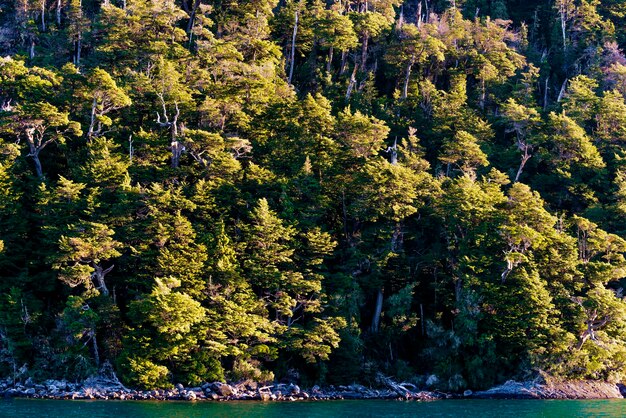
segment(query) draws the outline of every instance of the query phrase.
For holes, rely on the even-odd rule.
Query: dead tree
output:
[[[171,122],[167,112],[165,101],[162,94],[157,94],[161,102],[163,110],[163,119],[158,111],[156,112],[157,116],[156,122],[159,127],[170,129],[171,135],[171,142],[170,146],[171,154],[171,168],[178,168],[180,162],[180,158],[183,152],[186,150],[183,142],[179,141],[179,130],[180,126],[178,122],[180,114],[180,110],[177,102],[174,103],[176,112]]]

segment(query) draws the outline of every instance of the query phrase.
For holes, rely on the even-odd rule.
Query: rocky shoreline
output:
[[[135,390],[126,388],[117,383],[107,382],[92,378],[80,383],[70,383],[66,381],[50,380],[40,383],[35,383],[29,380],[23,383],[12,384],[9,380],[0,382],[0,396],[41,399],[78,400],[127,400],[192,401],[228,401],[241,400],[274,401],[335,400],[350,399],[360,400],[371,399],[386,399],[419,400],[423,401],[450,398],[454,395],[437,392],[418,391],[413,387],[408,388],[400,384],[393,388],[372,389],[364,386],[355,384],[347,386],[330,386],[323,388],[317,386],[304,390],[297,385],[280,383],[262,386],[255,382],[249,381],[233,384],[217,382],[207,383],[197,387],[185,387],[179,383],[174,389],[154,390]]]
[[[345,386],[330,386],[322,388],[315,386],[309,389],[302,389],[297,385],[280,383],[264,385],[249,381],[232,384],[218,382],[206,383],[197,387],[185,387],[179,384],[173,389],[159,390],[135,390],[126,388],[118,382],[99,378],[91,378],[79,383],[72,383],[61,380],[48,380],[37,384],[30,379],[22,383],[15,383],[9,380],[0,381],[0,395],[7,397],[70,400],[144,400],[167,401],[240,401],[246,400],[267,401],[292,401],[341,400],[345,399],[358,400],[376,399],[430,401],[444,399],[611,399],[625,398],[626,387],[604,382],[587,381],[548,383],[510,381],[485,391],[474,392],[467,390],[461,394],[455,394],[432,391],[420,390],[410,383],[397,383],[388,378],[382,378],[380,382],[382,387],[375,389],[356,384]]]

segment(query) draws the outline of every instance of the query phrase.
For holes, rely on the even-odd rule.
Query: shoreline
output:
[[[151,401],[206,401],[210,402],[249,401],[275,402],[350,400],[379,400],[430,401],[450,399],[625,399],[626,387],[622,385],[592,381],[564,381],[549,383],[525,382],[510,381],[484,391],[475,391],[467,390],[462,393],[446,393],[437,391],[421,390],[409,383],[396,383],[388,379],[384,388],[369,388],[358,384],[321,387],[317,386],[307,389],[301,389],[298,385],[279,383],[264,386],[249,381],[236,384],[230,384],[218,382],[208,383],[195,387],[184,387],[178,383],[174,389],[146,390],[127,389],[118,382],[103,382],[97,379],[88,379],[80,383],[71,383],[61,380],[50,380],[40,383],[29,381],[13,384],[4,380],[0,385],[0,395],[5,398],[21,398],[59,400],[120,400]]]

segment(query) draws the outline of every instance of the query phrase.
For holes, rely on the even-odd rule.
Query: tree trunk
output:
[[[566,48],[566,27],[565,12],[561,10],[560,15],[561,25],[562,33],[563,49],[565,52]]]
[[[356,75],[358,67],[358,64],[355,63],[353,71],[351,75],[351,76],[346,94],[346,101],[349,101],[351,96],[352,91],[356,83]]]
[[[184,146],[181,142],[176,139],[173,139],[171,143],[171,150],[172,154],[171,161],[171,167],[174,168],[179,168],[180,158],[184,150]]]
[[[33,154],[29,155],[32,157],[35,164],[36,172],[39,179],[41,179],[43,178],[43,174],[42,167],[38,154],[40,153],[38,151]]]
[[[99,352],[97,344],[96,332],[94,329],[92,332],[92,345],[94,353],[94,359],[95,363],[98,368],[100,364],[100,359]]]
[[[97,101],[95,97],[94,98],[92,104],[91,115],[90,120],[90,124],[87,136],[90,141],[94,133],[94,126],[95,128]]]
[[[295,18],[293,32],[292,37],[290,57],[290,67],[288,79],[288,84],[292,83],[293,74],[295,63],[295,46],[298,27],[298,22],[299,16],[298,11],[295,11]]]
[[[200,0],[195,0],[192,8],[189,14],[189,21],[187,27],[187,31],[189,39],[189,44],[191,47],[193,33],[192,35],[194,23],[197,10],[200,4]],[[184,5],[187,2],[183,2]]]
[[[402,99],[406,99],[408,96],[408,90],[412,67],[414,64],[414,60],[413,57],[407,66],[402,95]]]
[[[381,286],[378,290],[373,318],[372,317],[372,322],[371,329],[372,333],[378,333],[380,324],[380,320],[382,312],[383,298],[383,289]]]
[[[92,267],[94,267],[94,272],[92,276],[96,283],[96,288],[101,291],[104,296],[108,296],[109,292],[105,282],[105,276],[113,269],[114,265],[104,270],[101,266],[96,264]]]
[[[546,77],[546,81],[545,86],[543,90],[543,110],[546,110],[548,107],[548,77]]]
[[[348,51],[342,51],[341,59],[340,74],[341,75],[343,75],[345,72],[347,61]]]
[[[364,34],[363,42],[361,60],[361,65],[364,72],[366,68],[367,51],[368,51],[369,34],[367,33]]]
[[[82,36],[79,32],[78,37],[76,44],[76,66],[79,66],[80,64],[81,55],[82,41]]]
[[[329,74],[331,71],[332,62],[333,58],[334,49],[332,46],[329,48],[329,52],[327,65],[326,69]]]
[[[419,29],[422,25],[422,2],[420,1],[418,5],[417,12],[417,26]]]
[[[57,0],[56,14],[56,18],[57,26],[60,27],[61,23],[62,4],[62,0]]]
[[[486,93],[486,88],[485,81],[483,78],[481,81],[481,92],[479,104],[482,111],[484,111],[485,107]]]
[[[524,167],[527,162],[532,156],[533,155],[528,152],[529,146],[524,144],[523,149],[524,147],[524,153],[521,160],[520,165],[518,169],[513,183],[514,183],[518,182],[519,178],[520,177]]]
[[[45,14],[45,10],[46,0],[41,0],[41,18],[42,28],[42,32],[45,32],[46,30]]]

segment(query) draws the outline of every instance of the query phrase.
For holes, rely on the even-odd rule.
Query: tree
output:
[[[23,109],[19,122],[29,150],[28,156],[32,158],[34,162],[37,175],[41,180],[44,176],[40,158],[41,151],[53,142],[64,142],[66,133],[78,136],[83,135],[78,123],[69,121],[68,113],[59,111],[55,106],[45,102],[41,102],[30,105],[26,105]]]
[[[439,158],[441,162],[448,165],[447,173],[449,174],[451,164],[455,165],[464,175],[475,176],[475,170],[480,167],[488,165],[487,156],[480,148],[475,137],[469,133],[464,131],[460,131],[455,134],[455,138],[445,143],[442,149],[442,154]]]
[[[103,126],[111,126],[112,120],[105,115],[113,111],[131,105],[131,100],[122,89],[118,88],[115,82],[107,72],[96,67],[92,72],[87,79],[88,91],[85,92],[85,98],[91,99],[91,110],[89,126],[87,133],[89,141],[94,137],[102,135]]]
[[[74,228],[72,236],[62,236],[59,241],[59,256],[55,264],[56,268],[59,272],[59,278],[62,282],[71,287],[82,285],[88,290],[94,287],[106,297],[110,294],[105,282],[105,278],[114,268],[113,264],[105,268],[103,264],[113,258],[118,257],[122,254],[117,250],[122,246],[119,242],[112,239],[114,232],[105,225],[90,222]]]
[[[528,160],[533,156],[534,145],[531,141],[534,131],[538,127],[540,120],[538,112],[534,109],[518,104],[514,99],[510,99],[503,105],[502,112],[509,126],[505,132],[515,132],[516,145],[518,149],[522,154],[520,164],[515,176],[514,182],[518,181]]]

